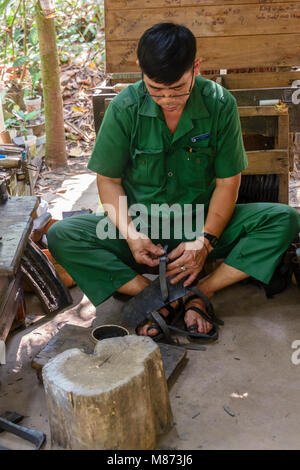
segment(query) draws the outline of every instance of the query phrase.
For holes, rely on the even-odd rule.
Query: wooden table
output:
[[[37,208],[39,203],[39,198],[35,196],[25,196],[23,197],[9,197],[7,201],[0,206],[0,341],[5,341],[15,317],[17,313],[25,315],[25,306],[24,302],[22,278],[20,270],[20,262],[28,240],[33,225],[32,215]]]

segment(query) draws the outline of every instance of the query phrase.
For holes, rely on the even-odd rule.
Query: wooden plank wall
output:
[[[146,29],[159,22],[173,22],[183,24],[191,29],[197,38],[198,55],[202,60],[202,70],[291,66],[300,65],[300,1],[276,0],[105,0],[106,67],[107,73],[120,73],[137,72],[138,68],[136,64],[136,50],[139,38]]]

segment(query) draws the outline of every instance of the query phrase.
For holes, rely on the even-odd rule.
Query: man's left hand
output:
[[[194,282],[197,276],[202,270],[208,254],[210,250],[208,245],[204,245],[205,241],[198,240],[191,242],[182,242],[173,250],[168,255],[168,260],[166,277],[175,277],[170,281],[171,284],[176,283],[185,278],[184,286],[189,286]],[[185,270],[181,269],[185,266]]]

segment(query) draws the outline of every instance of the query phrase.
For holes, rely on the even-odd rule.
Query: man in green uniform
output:
[[[167,274],[173,284],[184,278],[186,287],[195,282],[207,259],[225,258],[216,270],[199,281],[197,286],[209,299],[218,290],[251,276],[267,284],[284,252],[300,230],[300,218],[297,212],[287,205],[270,203],[236,204],[242,172],[247,166],[236,102],[232,95],[220,85],[199,76],[200,62],[196,57],[196,41],[192,33],[183,26],[161,22],[143,33],[138,45],[138,62],[143,74],[143,80],[129,86],[113,99],[105,114],[88,167],[96,172],[100,198],[117,233],[117,237],[99,237],[99,228],[105,219],[105,214],[70,218],[53,225],[47,235],[50,252],[62,264],[93,303],[97,306],[116,291],[134,296],[148,286],[150,281],[142,274],[144,267],[157,267],[165,244],[169,247]],[[195,220],[197,205],[203,204],[205,222],[193,239],[177,239],[174,235],[176,217],[169,217],[172,226],[170,236],[166,238],[160,233],[156,239],[136,228],[127,209],[137,203],[142,204],[150,215],[154,203],[183,208],[189,203]],[[212,327],[193,307],[206,311],[202,299],[193,299],[186,303],[185,320],[187,327],[195,325],[198,332],[208,333]],[[138,334],[154,336],[157,332],[147,323],[138,328]],[[162,307],[160,312],[166,316],[169,311]],[[148,229],[151,224],[147,218],[144,226]]]

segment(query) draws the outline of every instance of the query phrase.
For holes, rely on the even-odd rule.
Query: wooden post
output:
[[[289,114],[278,115],[278,143],[277,148],[280,149],[288,149],[289,147]]]
[[[298,132],[296,132],[294,138],[294,156],[296,165],[298,164],[299,166],[300,162],[300,133]]]
[[[289,150],[289,113],[278,116],[278,132],[277,149],[285,149]],[[289,204],[289,166],[286,172],[279,175],[279,185],[278,202],[280,203]]]
[[[281,203],[285,204],[289,204],[289,172],[282,174],[279,175],[279,187],[278,202]]]
[[[113,98],[107,98],[104,100],[105,110],[106,111],[109,105]]]
[[[58,355],[43,367],[43,379],[46,395],[51,433],[52,446],[66,449],[89,450],[106,450],[110,449],[123,450],[146,450],[155,448],[157,436],[169,430],[173,422],[167,386],[159,347],[150,338],[133,335],[103,340],[96,345],[94,355],[88,355],[77,349],[69,349]]]
[[[294,141],[294,135],[291,131],[289,134],[289,171],[292,172],[294,171],[295,162],[295,158]]]

